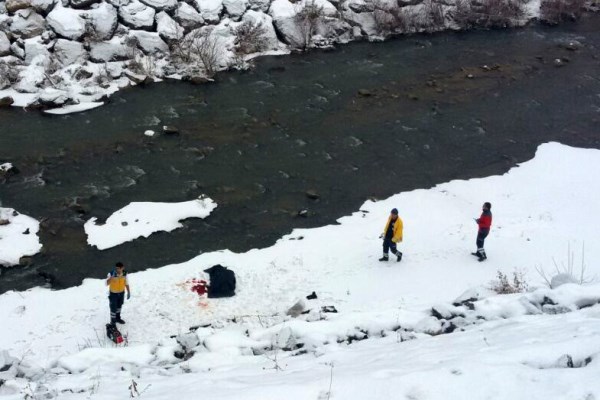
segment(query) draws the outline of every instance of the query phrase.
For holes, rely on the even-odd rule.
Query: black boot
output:
[[[125,324],[125,321],[121,319],[120,313],[119,315],[118,313],[115,321],[115,322],[121,324]]]
[[[400,262],[402,259],[403,253],[399,251],[397,251],[396,254],[397,258],[397,262]]]
[[[383,255],[383,257],[378,260],[380,261],[388,261],[389,259],[388,255]]]
[[[481,262],[487,259],[487,257],[485,251],[481,251],[483,252],[480,252],[479,256],[478,261]]]

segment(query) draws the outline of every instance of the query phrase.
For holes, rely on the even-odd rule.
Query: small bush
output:
[[[235,41],[236,54],[249,54],[262,51],[267,47],[267,42],[265,37],[266,29],[260,24],[249,21],[245,21],[234,29]]]
[[[528,288],[528,284],[525,280],[523,272],[514,270],[513,274],[513,278],[510,282],[508,276],[500,271],[497,271],[497,279],[490,283],[490,289],[499,294],[509,294],[526,292]]]
[[[540,8],[540,18],[543,22],[551,25],[555,25],[568,20],[575,20],[579,18],[585,6],[585,0],[542,0]]]
[[[324,8],[316,4],[314,0],[305,3],[298,11],[294,17],[294,19],[298,32],[299,36],[291,45],[297,49],[305,50],[312,45],[312,38],[315,33],[318,26],[325,17]]]
[[[484,0],[480,2],[474,2],[470,0],[457,0],[455,9],[452,15],[454,22],[461,28],[466,29],[475,27],[488,28],[507,28],[515,25],[524,17],[525,13],[523,3],[519,0]]]

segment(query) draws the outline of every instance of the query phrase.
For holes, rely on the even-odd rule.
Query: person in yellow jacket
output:
[[[120,262],[117,262],[114,270],[108,274],[106,281],[107,286],[109,286],[109,303],[111,323],[114,326],[116,323],[125,324],[125,322],[121,317],[121,309],[125,299],[125,289],[127,292],[127,299],[130,300],[130,289],[124,265]]]
[[[383,232],[380,237],[383,239],[383,256],[378,261],[389,261],[388,251],[391,250],[393,254],[397,256],[397,261],[400,262],[402,258],[402,252],[397,250],[397,243],[402,242],[403,236],[403,224],[402,220],[398,215],[398,210],[393,207]]]

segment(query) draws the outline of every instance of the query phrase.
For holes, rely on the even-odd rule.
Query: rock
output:
[[[262,12],[250,10],[248,10],[242,18],[241,22],[250,22],[256,25],[261,25],[264,31],[263,36],[264,43],[265,45],[263,51],[270,50],[276,50],[280,48],[280,43],[275,30],[273,23],[273,19],[268,15]]]
[[[565,42],[561,45],[566,49],[572,51],[576,51],[582,48],[583,46],[581,42],[574,40],[569,41]]]
[[[39,37],[24,40],[25,57],[25,61],[28,65],[32,62],[35,57],[41,56],[44,58],[49,58],[50,54],[46,46],[41,41]]]
[[[145,75],[140,74],[136,74],[130,71],[125,71],[124,74],[131,81],[136,84],[142,84],[147,82],[148,77]]]
[[[151,137],[155,135],[155,131],[151,130],[146,130],[144,133],[145,136]]]
[[[0,31],[0,57],[8,55],[11,53],[10,46],[10,42],[5,32]]]
[[[4,226],[10,224],[10,221],[7,219],[0,219],[0,226]]]
[[[164,127],[163,125],[163,133],[166,134],[175,135],[179,134],[179,130],[178,128],[173,126],[169,126],[165,125]]]
[[[187,31],[195,29],[204,24],[204,20],[200,14],[197,10],[185,2],[180,2],[174,15],[174,19]]]
[[[320,198],[320,195],[315,191],[317,190],[310,189],[306,191],[306,196],[311,199],[316,200]]]
[[[18,42],[13,42],[10,48],[13,55],[23,60],[25,59],[25,53],[24,49],[20,46]]]
[[[305,309],[305,305],[304,300],[300,299],[291,307],[287,310],[286,314],[295,318],[302,314],[302,311],[303,313]]]
[[[346,3],[346,5],[348,8],[356,13],[370,13],[374,11],[374,3],[370,2],[367,2],[363,0],[351,0]]]
[[[562,273],[556,275],[552,277],[550,284],[551,289],[555,289],[565,284],[579,284],[579,283],[576,278],[571,275],[571,274],[566,273]]]
[[[556,362],[556,367],[561,368],[572,368],[575,366],[574,365],[572,357],[568,354],[563,354]]]
[[[165,10],[173,10],[178,7],[177,6],[177,0],[139,0],[143,3],[155,9],[160,11]]]
[[[553,65],[556,67],[561,67],[565,65],[564,61],[562,59],[558,58],[557,58],[553,60]]]
[[[268,12],[271,1],[269,0],[249,0],[249,8],[254,11],[259,11],[263,13],[264,13]]]
[[[106,66],[106,70],[109,76],[114,79],[117,79],[122,76],[123,72],[123,68],[121,64],[122,63],[115,62],[111,63],[107,63]]]
[[[359,89],[357,94],[363,97],[368,97],[373,96],[373,92],[367,89]]]
[[[185,76],[182,80],[190,82],[193,84],[197,85],[204,84],[212,81],[204,76],[200,76],[194,75],[192,76]]]
[[[88,20],[90,23],[94,33],[94,40],[99,41],[108,40],[112,38],[118,25],[118,16],[117,9],[108,3],[102,3],[95,8],[87,12]]]
[[[114,38],[109,41],[105,41],[91,44],[90,49],[90,59],[95,62],[123,61],[128,59],[129,51],[119,38]]]
[[[79,9],[88,7],[95,3],[99,2],[101,0],[70,0],[69,3],[72,8]]]
[[[182,38],[184,34],[184,29],[178,25],[176,21],[171,18],[166,12],[162,11],[156,15],[157,31],[161,38],[165,40],[173,40]]]
[[[227,14],[234,20],[239,20],[245,12],[248,7],[248,0],[223,0],[223,5]]]
[[[304,209],[300,210],[299,210],[297,214],[298,216],[306,218],[307,216],[308,218],[308,210]]]
[[[13,35],[24,39],[34,37],[42,34],[45,30],[46,22],[42,16],[30,9],[17,11],[10,26],[10,30]]]
[[[23,232],[21,233],[24,235],[29,235],[30,233],[30,229],[28,228]]]
[[[209,23],[218,23],[220,20],[220,15],[223,9],[223,4],[222,0],[194,0],[197,9],[204,20]]]
[[[132,0],[107,0],[108,4],[109,3],[116,8],[118,8],[130,4]]]
[[[132,2],[125,6],[119,8],[118,13],[124,24],[134,29],[144,29],[149,30],[154,26],[155,10],[136,0],[133,0]]]
[[[65,105],[69,99],[68,94],[64,91],[51,88],[47,87],[41,91],[38,100],[41,105],[48,107],[59,107]]]
[[[136,39],[138,47],[147,55],[154,55],[158,53],[168,53],[169,49],[167,44],[161,39],[158,33],[142,31],[137,31],[133,30],[129,32],[128,37]]]
[[[10,96],[0,97],[0,107],[5,107],[10,106],[14,103],[14,99]]]
[[[56,34],[64,38],[72,40],[77,40],[85,33],[86,29],[85,22],[78,11],[71,9],[58,6],[53,9],[47,16],[46,21]]]
[[[58,39],[54,46],[54,54],[56,58],[61,64],[65,66],[76,63],[80,63],[84,61],[87,57],[87,53],[84,48],[83,44],[79,42],[62,39]]]
[[[31,7],[31,0],[7,0],[5,4],[6,10],[10,13],[12,14],[19,10],[26,9]]]
[[[19,259],[19,265],[22,266],[26,267],[32,265],[33,263],[33,258],[30,256],[24,256]]]
[[[183,351],[188,351],[200,345],[200,340],[198,336],[195,332],[191,332],[187,333],[178,335],[175,339],[180,346],[185,350]]]
[[[44,15],[46,15],[53,9],[57,2],[57,0],[32,0],[31,3],[32,7],[38,12]]]

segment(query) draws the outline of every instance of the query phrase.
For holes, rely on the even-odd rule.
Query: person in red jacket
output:
[[[488,235],[491,227],[492,219],[491,207],[491,203],[485,202],[482,208],[482,213],[479,219],[474,219],[478,225],[478,232],[476,242],[477,247],[477,251],[472,254],[478,257],[478,261],[483,261],[487,259],[487,257],[484,248],[484,243],[485,239]]]

